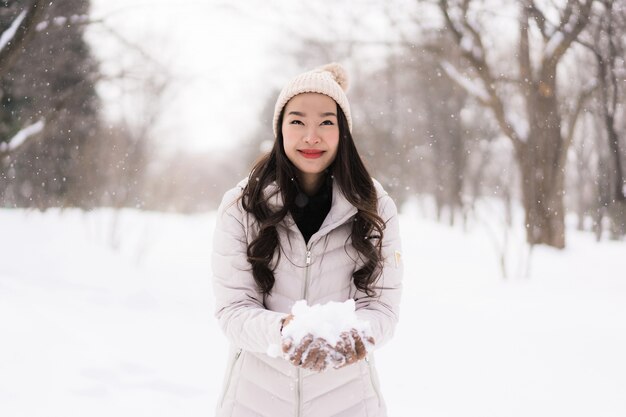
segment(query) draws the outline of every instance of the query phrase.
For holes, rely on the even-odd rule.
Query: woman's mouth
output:
[[[306,149],[302,150],[297,150],[306,158],[311,159],[315,159],[321,157],[324,152],[325,151],[320,150]]]

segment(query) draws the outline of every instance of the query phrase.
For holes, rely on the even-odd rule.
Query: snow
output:
[[[20,146],[30,137],[39,133],[44,129],[45,125],[45,121],[42,119],[24,128],[19,131],[10,139],[8,143],[0,143],[0,152],[8,152],[12,151],[16,149]]]
[[[507,120],[509,124],[519,139],[523,142],[527,142],[529,134],[530,128],[528,122],[525,118],[519,116],[517,112],[509,112]]]
[[[97,210],[86,213],[74,210],[50,210],[46,212],[0,209],[0,255],[0,415],[13,417],[54,416],[211,416],[220,395],[228,345],[214,318],[209,262],[215,214],[188,216],[125,211]],[[530,276],[501,279],[498,259],[485,228],[471,221],[467,227],[447,227],[426,219],[418,204],[404,206],[401,221],[405,267],[404,289],[399,325],[393,339],[375,353],[382,391],[392,416],[539,417],[560,415],[618,417],[626,416],[626,279],[626,242],[604,241],[596,244],[593,234],[568,229],[567,249],[561,251],[543,247],[533,249]],[[519,246],[511,245],[507,255],[511,264],[517,263]],[[511,239],[524,235],[522,226],[511,231]],[[503,217],[497,210],[488,218]]]
[[[306,300],[299,300],[293,305],[291,313],[294,318],[282,329],[283,340],[289,339],[293,341],[293,346],[298,346],[307,335],[324,339],[329,345],[334,346],[341,340],[341,334],[345,332],[349,333],[354,329],[358,331],[368,350],[373,347],[366,341],[371,335],[371,329],[369,323],[358,319],[355,310],[355,301],[351,299],[344,302],[329,302],[322,304],[308,305]],[[268,348],[268,356],[278,357],[282,349],[278,346],[273,345]]]
[[[451,64],[446,60],[441,61],[441,65],[444,70],[449,77],[462,87],[469,93],[483,101],[489,101],[489,96],[486,90],[480,85],[475,81],[471,80],[458,72],[458,70]]]
[[[552,56],[557,49],[563,42],[566,34],[570,34],[574,30],[579,18],[578,14],[574,13],[570,16],[568,21],[563,27],[562,29],[553,33],[548,42],[545,46],[544,51],[544,56],[547,60]]]
[[[460,45],[461,49],[467,52],[471,52],[474,48],[473,42],[471,38],[468,36],[463,36],[461,40]]]
[[[563,42],[564,36],[563,32],[559,31],[554,33],[545,46],[544,51],[544,57],[547,58],[551,57],[555,51],[561,44]]]
[[[294,318],[283,330],[284,337],[291,337],[294,341],[298,342],[308,334],[318,337],[324,338],[329,344],[334,345],[340,340],[340,333],[354,329],[366,332],[370,331],[369,324],[358,319],[355,312],[355,304],[354,300],[348,300],[342,303],[336,302],[330,302],[308,306],[306,300],[300,300],[295,303],[292,309],[292,313]]]
[[[464,34],[460,42],[460,46],[462,50],[472,55],[475,59],[480,60],[483,58],[481,49],[475,44],[470,34]]]
[[[52,19],[54,25],[55,24],[57,26],[64,26],[67,22],[68,21],[67,17],[63,16],[57,16]]]
[[[60,27],[65,25],[69,23],[72,24],[81,24],[86,23],[90,20],[88,15],[80,15],[74,14],[69,17],[61,16],[57,16],[51,19],[52,24]],[[43,20],[36,25],[36,31],[42,31],[48,28],[50,24],[50,22],[46,20]]]
[[[44,30],[48,28],[49,24],[48,21],[44,20],[40,22],[35,26],[36,31],[39,32]]]
[[[74,24],[81,23],[85,23],[89,21],[89,16],[87,15],[77,15],[75,14],[70,16],[70,23]]]
[[[345,366],[346,359],[343,354],[337,354],[338,345],[343,344],[342,335],[351,334],[356,330],[367,352],[373,350],[374,346],[368,339],[372,338],[370,323],[358,319],[355,310],[355,301],[351,299],[342,302],[335,302],[331,301],[323,304],[308,305],[306,300],[296,301],[292,307],[291,313],[293,317],[282,330],[282,336],[283,344],[287,343],[291,347],[283,353],[282,346],[270,345],[266,354],[272,357],[282,357],[288,360],[293,356],[306,337],[311,337],[315,340],[323,339],[326,343],[315,347],[326,351],[326,366],[338,367]],[[302,355],[304,359],[308,353],[307,348]]]
[[[16,17],[8,29],[5,30],[0,36],[0,52],[14,37],[16,32],[27,13],[25,9]]]

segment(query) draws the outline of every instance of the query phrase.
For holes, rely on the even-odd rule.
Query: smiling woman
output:
[[[289,160],[293,163],[297,170],[298,179],[305,193],[312,195],[318,190],[322,182],[324,172],[334,160],[337,152],[339,140],[339,131],[336,110],[336,102],[328,96],[318,93],[303,93],[292,98],[285,107],[285,117],[283,118],[282,129],[285,152]],[[304,109],[311,110],[305,113]]]
[[[339,64],[330,64],[297,76],[284,87],[277,100],[274,117],[274,147],[253,168],[248,178],[226,193],[219,209],[213,247],[212,266],[217,319],[231,344],[231,358],[217,412],[218,417],[355,416],[386,417],[386,407],[379,391],[372,350],[391,339],[398,317],[402,271],[398,218],[395,204],[377,181],[370,177],[357,151],[351,134],[352,122],[346,91],[347,75]],[[303,299],[310,305],[347,301],[353,307],[357,322],[324,338],[313,332],[296,339],[292,337],[294,304]],[[282,346],[282,353],[277,355],[274,346]]]

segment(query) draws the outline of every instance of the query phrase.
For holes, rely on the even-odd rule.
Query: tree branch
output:
[[[34,0],[28,10],[26,16],[22,21],[14,36],[10,41],[0,52],[0,78],[5,76],[10,70],[36,31],[37,24],[50,4],[50,0]]]
[[[541,10],[537,7],[534,0],[530,0],[527,8],[527,12],[534,20],[537,26],[541,33],[544,40],[547,40],[549,37],[549,35],[546,28],[546,24],[547,20],[545,16]]]
[[[527,96],[531,87],[533,80],[530,56],[529,33],[529,26],[528,21],[531,7],[527,4],[521,4],[521,11],[519,19],[520,30],[519,49],[519,63],[520,75],[524,83],[524,89]],[[532,0],[529,4],[533,4]]]
[[[45,119],[41,119],[20,130],[7,142],[0,143],[0,160],[12,153],[16,152],[32,139],[41,133],[44,129],[46,125]]]
[[[570,117],[566,133],[564,136],[564,140],[563,144],[565,151],[560,153],[559,158],[559,166],[563,167],[565,164],[567,155],[567,151],[573,141],[573,137],[575,132],[575,127],[586,102],[597,87],[597,83],[593,82],[588,85],[587,87],[583,88],[577,98],[575,107]]]
[[[483,103],[491,109],[503,132],[512,142],[515,148],[518,149],[524,145],[524,140],[521,136],[507,119],[505,112],[503,103],[497,93],[495,80],[486,61],[486,57],[483,44],[477,31],[467,20],[467,13],[462,13],[460,17],[461,23],[454,22],[450,15],[450,6],[447,0],[439,0],[438,4],[446,23],[446,26],[452,35],[464,58],[468,60],[470,64],[476,71],[484,86],[489,98],[489,99]],[[464,44],[464,40],[466,36],[471,36],[472,40],[471,48]],[[463,8],[467,10],[470,0],[464,0]]]
[[[551,36],[546,45],[544,60],[544,64],[554,68],[570,46],[578,37],[589,21],[593,0],[586,0],[583,4],[570,0],[567,4],[564,11],[563,18],[558,30]],[[574,13],[574,2],[577,5],[578,13]]]

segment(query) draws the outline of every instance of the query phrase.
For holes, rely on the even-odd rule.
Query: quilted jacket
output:
[[[306,299],[309,305],[331,301],[355,300],[357,317],[370,322],[377,348],[383,345],[392,337],[398,318],[402,273],[401,250],[396,205],[378,182],[374,181],[378,196],[378,211],[386,226],[383,243],[384,269],[377,285],[377,295],[369,296],[356,289],[352,281],[352,274],[359,266],[357,253],[349,243],[352,221],[357,211],[342,194],[337,184],[333,184],[332,206],[321,227],[306,244],[292,217],[288,214],[278,228],[281,253],[274,273],[275,283],[270,296],[264,296],[257,288],[246,255],[247,244],[255,237],[258,230],[254,218],[243,210],[239,198],[246,183],[246,179],[225,194],[218,212],[212,255],[213,285],[216,304],[216,316],[231,345],[226,372],[216,414],[220,417],[386,417],[385,402],[381,396],[372,353],[364,360],[337,370],[333,369],[318,373],[295,367],[284,359],[267,356],[268,346],[281,344],[280,320],[288,314],[296,300]],[[263,191],[270,197],[270,206],[282,206],[282,197],[273,183]]]

